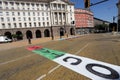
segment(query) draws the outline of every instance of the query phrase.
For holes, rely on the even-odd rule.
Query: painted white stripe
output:
[[[52,68],[49,72],[45,74],[46,76],[51,73],[53,72],[60,67],[62,66],[60,65],[55,66],[57,67]],[[74,54],[78,54],[87,47],[89,43],[88,43],[79,50]],[[40,80],[44,78],[43,76],[42,78],[43,75],[40,77],[35,80],[39,80],[39,78],[41,79]]]
[[[57,66],[50,70],[48,73],[49,74],[53,72],[61,66],[62,65],[57,65]]]
[[[1,63],[0,64],[0,65],[4,65],[9,63],[17,61],[22,59],[28,57],[35,55],[36,54],[33,54],[29,55],[22,57],[9,61]]]
[[[45,74],[40,77],[35,80],[40,80],[45,77],[46,77],[46,74]]]
[[[88,42],[87,44],[75,53],[76,54],[78,54],[86,48],[89,44]]]

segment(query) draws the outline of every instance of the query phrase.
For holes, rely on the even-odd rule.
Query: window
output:
[[[41,7],[43,7],[43,4],[41,4]]]
[[[20,16],[20,12],[18,12],[18,16]]]
[[[63,11],[65,9],[65,5],[63,3],[62,7]]]
[[[48,7],[48,6],[49,5],[45,4],[45,8],[47,11]]]
[[[31,18],[29,16],[29,21],[31,21]]]
[[[34,25],[36,28],[36,23],[34,21]]]
[[[0,2],[0,6],[2,4],[1,0]]]
[[[38,17],[38,21],[40,21],[40,17]]]
[[[38,16],[40,16],[40,13],[38,11]]]
[[[8,3],[8,2],[4,2],[4,3],[7,7]]]
[[[32,27],[31,23],[29,23],[29,26]]]
[[[44,21],[44,17],[42,17],[43,22]]]
[[[57,7],[55,3],[54,5],[54,9],[57,9]]]
[[[7,21],[10,21],[10,19],[11,18],[7,17]]]
[[[14,25],[15,29],[17,26],[15,22]]]
[[[28,12],[28,16],[30,16],[30,12]]]
[[[1,7],[0,7],[1,10],[3,8]],[[1,4],[0,3],[0,5],[1,5]]]
[[[39,10],[39,8],[36,9]]]
[[[34,16],[33,20],[36,21],[36,18]]]
[[[24,23],[24,26],[27,27],[27,23]]]
[[[5,24],[3,23],[2,22],[2,27],[5,28]]]
[[[15,17],[14,19],[13,17],[13,21],[16,21]]]
[[[9,16],[9,12],[6,12],[6,16]]]
[[[39,4],[36,4],[37,7],[39,7]]]
[[[3,12],[0,12],[0,16],[3,16]]]
[[[12,14],[13,17],[15,15],[13,11]]]
[[[23,16],[25,16],[25,12],[23,12]]]
[[[11,28],[11,24],[9,23],[8,22],[8,27]]]
[[[19,27],[22,27],[22,25],[23,24],[19,23]]]
[[[41,4],[41,8],[43,11],[44,7],[43,9],[43,4]]]
[[[60,10],[61,9],[61,5],[59,3],[58,5],[58,10]]]
[[[25,22],[26,20],[25,16],[24,18],[23,18]]]
[[[1,18],[2,23],[4,20],[4,18]]]
[[[21,17],[18,17],[18,21],[21,21]]]
[[[14,4],[14,2],[10,2],[11,6],[15,5]]]
[[[44,12],[42,12],[42,16],[44,16]]]
[[[39,21],[38,25],[41,26],[41,23]]]
[[[48,16],[48,13],[46,13],[46,16]]]
[[[49,26],[49,22],[47,22],[47,26]]]
[[[33,16],[35,16],[35,12],[33,12]]]
[[[49,20],[48,16],[47,19],[48,20]]]
[[[10,8],[14,10],[14,7]]]
[[[45,27],[45,22],[43,22],[43,26]]]

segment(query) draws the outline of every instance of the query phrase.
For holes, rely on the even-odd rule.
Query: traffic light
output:
[[[89,8],[90,6],[90,0],[84,0],[84,4],[85,8]]]

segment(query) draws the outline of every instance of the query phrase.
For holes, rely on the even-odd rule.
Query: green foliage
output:
[[[94,29],[99,31],[97,32],[107,32],[109,27],[107,24],[99,24],[101,25],[97,25],[93,28],[96,28]]]
[[[12,34],[13,39],[14,38],[17,38],[17,35],[16,34]]]

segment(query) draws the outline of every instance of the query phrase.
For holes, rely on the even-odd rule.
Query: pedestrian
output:
[[[31,44],[31,39],[32,38],[28,37],[28,43]]]

